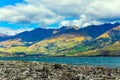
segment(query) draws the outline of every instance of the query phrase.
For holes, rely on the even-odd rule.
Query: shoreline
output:
[[[98,55],[96,56],[7,56],[1,57],[0,55],[0,58],[11,57],[120,57],[120,55],[112,55],[106,56],[102,55]]]
[[[75,65],[57,64],[44,63],[42,62],[43,63],[37,62],[33,62],[17,61],[0,61],[0,80],[120,80],[120,68],[112,68],[102,67],[96,66],[98,67],[88,66],[83,66],[85,65],[81,66]]]
[[[51,57],[53,58],[56,57],[54,58],[59,57],[69,57],[67,58],[72,57],[82,57],[80,58],[85,57],[92,57],[90,58],[95,57],[116,57],[120,58],[120,56],[37,56],[38,57],[34,56],[36,57],[30,56],[6,56],[4,57],[0,57],[1,58],[10,58],[19,57],[23,58],[21,57],[28,57],[32,58],[30,57],[37,58],[46,57],[50,58]]]

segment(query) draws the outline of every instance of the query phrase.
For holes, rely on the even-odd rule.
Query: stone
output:
[[[30,62],[14,61],[0,61],[0,80],[120,80],[120,68],[110,68],[100,67],[98,66],[99,67],[85,66],[78,66],[58,64],[41,63],[35,62]]]

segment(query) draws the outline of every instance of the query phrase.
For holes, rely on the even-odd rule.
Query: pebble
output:
[[[61,64],[52,64],[46,63],[30,62],[14,61],[0,61],[0,80],[120,80],[120,68],[110,68],[100,67],[84,66],[76,66]]]

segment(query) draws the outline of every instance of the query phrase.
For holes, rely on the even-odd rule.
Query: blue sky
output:
[[[120,0],[2,0],[0,3],[0,32],[3,33],[7,33],[11,35],[15,35],[15,33],[20,33],[20,32],[32,30],[39,27],[46,28],[58,28],[64,26],[76,26],[80,27],[80,28],[89,26],[90,25],[98,25],[106,23],[110,23],[119,22],[120,16],[120,10],[119,12],[120,4]]]
[[[12,35],[17,33],[17,31],[14,31],[26,25],[19,23],[12,23],[8,22],[4,21],[6,22],[2,21],[1,20],[0,25],[1,29],[0,27],[1,31],[1,32],[6,34],[7,32],[8,35]],[[10,0],[12,1],[8,0],[4,0],[0,1],[0,8],[5,7],[3,6],[14,5],[18,3],[22,3],[24,1],[22,0]],[[37,26],[34,24],[30,24],[32,25],[27,25],[27,27],[32,28],[32,26]],[[5,31],[2,29],[7,29]],[[2,32],[3,31],[5,32]],[[19,32],[19,31],[18,30],[18,32]],[[20,30],[20,32],[21,32],[21,31]]]
[[[1,0],[0,3],[0,7],[2,7],[8,5],[15,5],[17,3],[23,2],[23,0]]]
[[[1,32],[7,34],[6,33],[10,34],[9,33],[11,34],[9,35],[13,35],[17,33],[16,31],[18,31],[19,34],[19,29],[21,30],[22,29],[22,31],[20,31],[20,32],[24,31],[29,30],[31,30],[35,28],[42,27],[41,25],[40,27],[38,23],[31,23],[17,22],[13,23],[15,22],[4,21],[0,21],[0,26],[1,28],[0,29],[7,29],[5,30],[0,30]],[[4,8],[4,7],[12,5],[13,6],[17,6],[15,5],[19,3],[23,3],[26,1],[22,0],[11,0],[13,1],[8,0],[4,0],[0,2],[0,8]],[[56,22],[55,22],[46,26],[50,27],[48,28],[58,28],[60,23],[60,21]],[[73,20],[76,18],[70,17],[66,18],[62,19],[64,20]],[[23,30],[23,29],[25,26],[25,30]],[[4,32],[1,31],[6,31]]]

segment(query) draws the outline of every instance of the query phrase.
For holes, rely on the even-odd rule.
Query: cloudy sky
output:
[[[0,1],[0,32],[2,33],[6,33],[10,35],[14,35],[14,34],[28,30],[28,31],[38,27],[49,28],[57,28],[63,26],[74,26],[85,27],[89,25],[97,25],[107,23],[119,22],[120,14],[120,0],[4,0]]]

